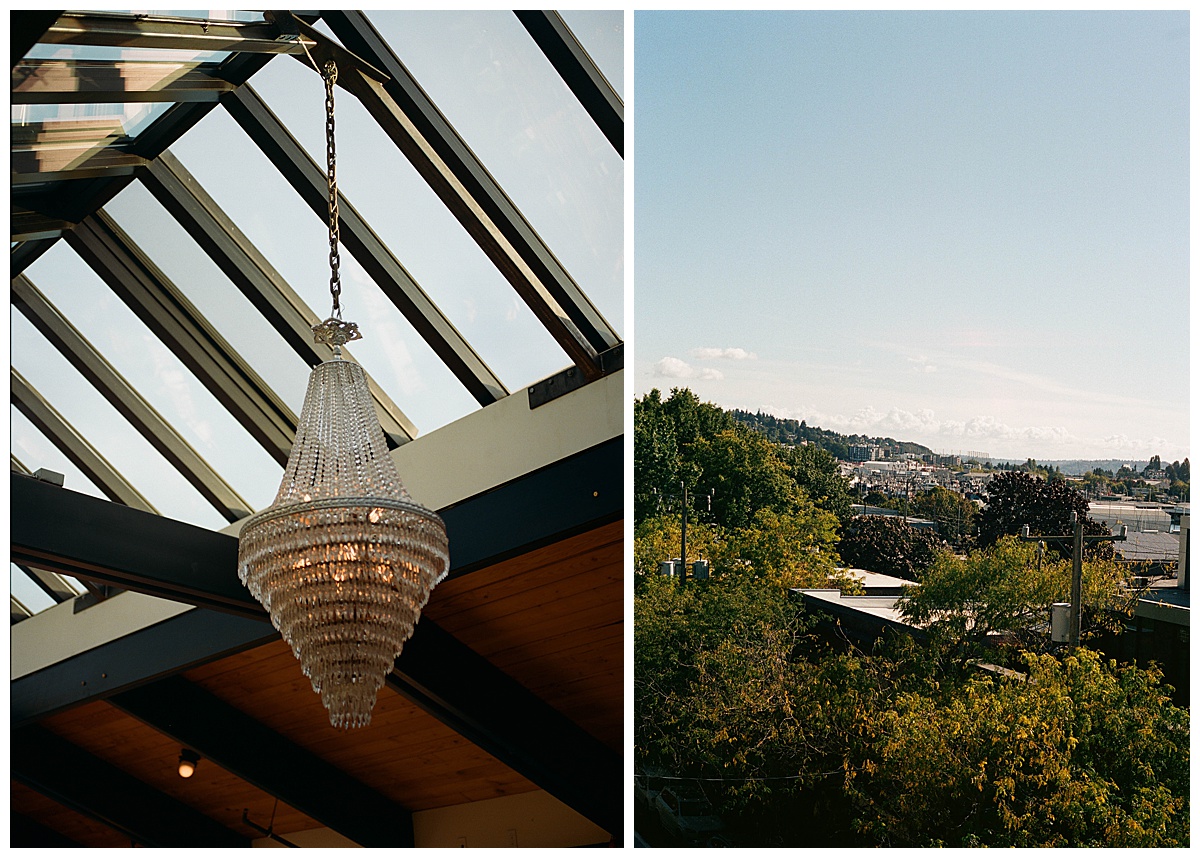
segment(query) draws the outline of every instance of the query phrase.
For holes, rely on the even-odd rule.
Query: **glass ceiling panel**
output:
[[[624,163],[511,11],[495,10],[468,12],[370,12],[370,20],[615,330],[621,331],[623,315],[623,189]],[[623,13],[612,12],[616,22]]]
[[[556,373],[571,361],[503,276],[357,100],[340,90],[336,101],[339,188],[451,322],[511,391]],[[325,161],[323,88],[317,75],[294,60],[274,61],[254,78],[253,85],[309,153],[323,168]]]
[[[175,219],[139,181],[130,185],[105,207],[142,250],[188,298],[215,328],[297,415],[303,402],[309,371],[307,364],[296,354]]]
[[[211,51],[164,49],[93,45],[77,45],[38,43],[25,54],[25,59],[83,60],[98,61],[143,60],[182,62],[194,62],[217,63],[232,55],[230,51]]]
[[[282,469],[181,362],[65,243],[58,243],[26,271],[30,279],[100,353],[200,455],[219,474],[257,510],[270,504],[282,475]],[[191,239],[167,236],[167,244],[158,248],[160,258],[176,252],[186,253]],[[149,217],[168,218],[164,211],[151,209],[135,221]],[[49,389],[37,388],[51,402],[59,401]],[[210,281],[205,291],[211,296],[218,283]],[[130,427],[130,432],[143,442],[142,436]],[[108,458],[107,449],[93,443]],[[13,350],[23,361],[24,353]],[[228,293],[234,288],[225,281]],[[133,483],[145,494],[140,483]]]
[[[12,353],[19,358],[14,366],[42,396],[81,435],[164,516],[212,529],[220,529],[228,523],[57,351],[15,308],[11,313]]]
[[[10,563],[10,593],[18,599],[31,613],[36,614],[53,606],[57,603],[24,573],[19,567]]]
[[[624,99],[624,13],[619,10],[560,10],[559,14],[617,93]]]
[[[101,146],[122,142],[122,138],[134,138],[174,104],[162,101],[136,103],[30,104],[11,104],[10,111],[14,150],[18,148],[42,149],[81,142],[95,141]]]
[[[107,497],[15,406],[10,406],[10,451],[32,472],[45,468],[64,475],[64,488],[102,499]]]
[[[322,318],[329,314],[331,300],[328,289],[328,233],[324,221],[314,214],[224,109],[211,113],[170,149],[315,313]],[[426,433],[477,409],[477,403],[344,248],[342,254],[343,303],[346,319],[360,323],[365,338],[352,344],[350,351],[421,431]],[[318,77],[311,73],[309,100],[316,111],[317,135],[323,127],[323,91]],[[266,68],[284,64],[300,65],[289,58],[276,58]]]

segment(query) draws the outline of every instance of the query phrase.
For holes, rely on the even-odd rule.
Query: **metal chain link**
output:
[[[341,319],[340,296],[341,292],[339,242],[339,211],[336,178],[335,126],[334,113],[334,89],[337,79],[337,66],[331,59],[325,63],[323,75],[326,91],[326,118],[328,174],[329,240],[330,247],[329,260],[331,272],[330,287],[332,298],[332,313],[334,318]]]

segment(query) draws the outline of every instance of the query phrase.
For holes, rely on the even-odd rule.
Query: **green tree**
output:
[[[664,409],[659,391],[655,389],[634,402],[634,457],[635,461],[634,512],[635,523],[663,512],[664,493],[678,484],[679,460],[679,445],[674,422]]]
[[[957,546],[969,545],[974,531],[974,522],[979,508],[960,493],[936,486],[928,491],[915,494],[911,501],[911,508],[916,516],[935,521],[938,525],[940,535],[949,542]]]
[[[659,563],[679,556],[681,545],[681,521],[679,515],[664,515],[647,518],[635,525],[634,536],[634,554],[635,586],[640,586],[640,581],[647,576],[657,576],[659,572]],[[688,521],[688,557],[693,561],[701,558],[710,560],[712,574],[718,575],[737,567],[736,560],[731,557],[725,530],[717,525]]]
[[[723,815],[738,846],[1187,846],[1189,838],[1189,720],[1187,711],[1173,706],[1157,672],[1105,662],[1085,647],[1066,657],[1027,654],[1018,665],[1022,673],[997,676],[947,662],[940,642],[897,637],[869,652],[831,652],[812,637],[809,621],[775,581],[744,575],[681,588],[667,579],[650,578],[635,596],[634,664],[635,758],[641,766],[656,766],[707,794]]]
[[[1104,525],[1088,518],[1088,502],[1082,494],[1063,481],[1048,481],[1022,472],[1007,472],[995,475],[985,490],[986,505],[977,517],[979,547],[987,548],[1004,536],[1020,534],[1023,526],[1028,525],[1033,536],[1059,536],[1072,533],[1071,514],[1076,513],[1084,523],[1084,533],[1090,535],[1107,535],[1109,531]],[[1111,555],[1112,549],[1108,543],[1094,543],[1088,547],[1088,553],[1102,556]],[[1047,544],[1062,556],[1070,556],[1070,547],[1055,542]]]
[[[744,425],[738,424],[707,437],[699,437],[692,446],[691,458],[698,470],[695,487],[699,494],[713,490],[712,509],[715,520],[727,528],[736,529],[748,526],[759,509],[770,509],[786,515],[798,507],[802,493],[779,454],[780,448]]]
[[[835,514],[843,522],[851,515],[851,499],[848,482],[841,474],[837,461],[832,454],[814,444],[806,444],[783,450],[782,455],[791,476],[813,501],[816,505]]]
[[[851,517],[837,549],[843,562],[850,566],[918,582],[946,544],[933,531],[913,528],[897,516],[867,515]]]
[[[993,634],[1001,634],[1027,649],[1042,649],[1048,644],[1046,629],[1052,603],[1070,601],[1071,563],[1049,552],[1039,558],[1037,545],[1006,536],[987,549],[974,550],[965,558],[942,552],[924,572],[920,586],[909,589],[899,607],[904,618],[974,651]],[[1082,594],[1086,632],[1113,629],[1114,614],[1127,615],[1133,606],[1120,588],[1126,573],[1111,559],[1096,559],[1084,562]]]
[[[794,512],[783,514],[765,508],[758,511],[750,525],[735,532],[731,539],[731,550],[745,565],[745,571],[770,580],[785,588],[828,587],[834,575],[838,557],[834,549],[837,532],[837,519],[832,513],[819,509],[804,497]]]
[[[1027,655],[1024,678],[978,676],[946,693],[901,692],[879,711],[866,738],[862,761],[850,772],[846,792],[855,809],[857,829],[879,846],[1080,846],[1187,846],[1189,842],[1188,713],[1170,704],[1157,672],[1105,663],[1092,651],[1081,649],[1069,657]]]

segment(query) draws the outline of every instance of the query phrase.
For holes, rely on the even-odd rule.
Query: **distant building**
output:
[[[879,458],[879,448],[873,445],[851,445],[848,449],[848,454],[850,461],[860,462],[873,461]]]

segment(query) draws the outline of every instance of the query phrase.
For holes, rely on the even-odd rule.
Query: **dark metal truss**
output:
[[[515,10],[515,15],[608,140],[622,157],[624,139],[623,102],[557,11]]]
[[[331,346],[314,343],[312,327],[322,320],[307,305],[174,156],[165,151],[140,174],[142,182],[300,357],[311,367],[332,357]],[[416,427],[368,373],[368,384],[376,404],[377,415],[392,448],[416,437]],[[348,348],[342,348],[343,357],[353,360]]]
[[[445,364],[481,405],[487,405],[507,395],[507,389],[416,282],[344,196],[339,194],[340,227],[342,242],[364,269]],[[298,193],[304,202],[321,218],[328,218],[328,186],[325,174],[250,86],[245,85],[221,100],[231,115]]]
[[[149,259],[105,212],[101,211],[86,218],[65,237],[71,246],[165,345],[176,355],[261,446],[281,465],[286,464],[296,429],[296,417],[291,410],[203,317],[180,290]]]
[[[99,695],[108,695],[279,637],[236,577],[236,538],[156,516],[150,516],[14,474],[11,478],[13,558],[81,578],[90,578],[227,612],[192,611],[13,682],[12,722],[19,725]],[[388,679],[388,685],[610,833],[621,836],[622,759],[427,618],[422,619]],[[454,547],[451,575],[455,577],[614,520],[622,516],[622,440],[617,438],[441,511]],[[63,519],[80,522],[67,533],[55,523]]]
[[[156,512],[153,506],[97,451],[13,368],[10,372],[10,397],[13,404],[98,488],[113,501],[150,513]]]
[[[94,348],[85,338],[23,274],[12,280],[12,303],[72,365],[102,394],[227,521],[232,522],[251,514],[251,507],[196,451]]]

